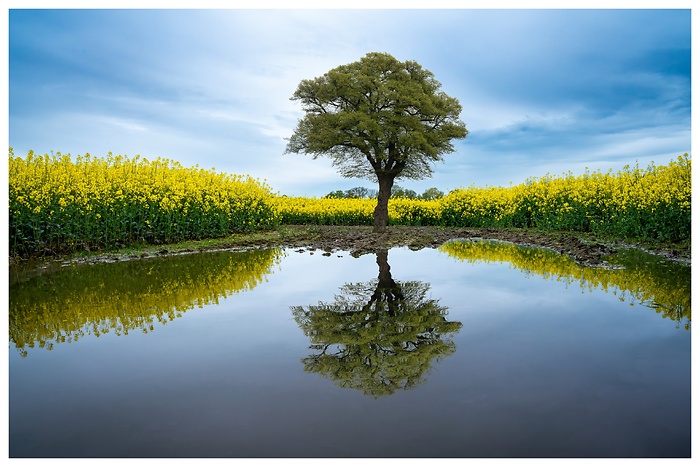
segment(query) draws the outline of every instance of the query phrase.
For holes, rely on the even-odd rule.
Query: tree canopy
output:
[[[302,80],[291,99],[300,102],[305,113],[288,142],[286,153],[304,153],[316,158],[320,156],[330,157],[342,176],[366,178],[379,183],[378,204],[375,213],[375,232],[385,231],[388,215],[388,202],[395,179],[419,179],[433,175],[431,164],[443,160],[442,155],[455,151],[451,140],[466,137],[467,131],[464,123],[458,119],[462,108],[458,100],[441,91],[441,85],[430,71],[423,69],[416,61],[401,62],[389,54],[372,52],[356,62],[336,67],[318,78]]]
[[[432,364],[452,354],[457,347],[451,338],[462,328],[461,322],[447,321],[448,309],[429,297],[429,284],[417,281],[395,282],[391,276],[387,249],[376,252],[379,275],[376,281],[346,284],[342,287],[332,303],[321,302],[316,305],[291,307],[295,320],[306,335],[311,338],[311,349],[315,352],[302,360],[305,371],[320,374],[342,387],[360,390],[373,397],[390,395],[399,389],[408,390],[423,382]]]

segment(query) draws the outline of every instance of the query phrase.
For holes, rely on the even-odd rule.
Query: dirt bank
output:
[[[286,246],[312,248],[331,252],[339,250],[349,251],[354,257],[384,248],[399,247],[408,247],[412,249],[435,248],[450,240],[457,239],[492,239],[512,242],[513,243],[546,247],[563,254],[568,254],[578,263],[592,265],[600,264],[604,257],[615,252],[616,247],[593,241],[586,241],[575,236],[559,233],[547,233],[525,230],[481,229],[463,229],[405,226],[390,226],[384,234],[374,234],[371,227],[357,226],[348,227],[338,226],[314,226],[311,230],[306,226],[287,226],[292,233]]]
[[[420,227],[414,226],[390,226],[384,234],[373,234],[371,226],[282,226],[278,230],[248,234],[237,234],[226,238],[188,242],[170,245],[140,247],[111,252],[91,252],[67,258],[45,258],[27,261],[10,258],[13,274],[26,275],[42,274],[71,264],[111,262],[211,250],[283,247],[312,250],[322,250],[324,255],[337,251],[347,251],[355,257],[381,249],[396,247],[408,247],[412,249],[435,248],[451,239],[494,239],[520,244],[546,247],[563,254],[570,255],[578,264],[595,266],[603,263],[605,256],[613,254],[620,248],[641,248],[677,261],[690,263],[690,245],[649,245],[628,244],[617,241],[600,239],[593,236],[578,233],[550,232],[516,229]]]
[[[551,232],[517,229],[475,228],[452,228],[405,226],[390,226],[384,234],[374,234],[370,226],[285,226],[280,231],[279,245],[323,250],[327,252],[342,250],[357,256],[384,248],[399,247],[408,247],[412,249],[435,248],[447,241],[455,239],[490,239],[506,241],[518,244],[546,247],[563,254],[570,255],[577,263],[587,265],[600,265],[605,257],[613,254],[620,248],[639,248],[679,261],[690,262],[690,245],[657,245],[653,247],[637,244],[629,244],[618,241],[604,241],[595,237],[577,233]],[[260,246],[253,243],[249,246]]]

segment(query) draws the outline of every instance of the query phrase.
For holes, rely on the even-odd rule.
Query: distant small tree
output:
[[[368,189],[364,187],[356,187],[346,191],[345,194],[347,198],[363,198],[367,197],[368,191]]]
[[[324,198],[343,198],[345,197],[345,193],[341,190],[335,190],[337,191],[333,191],[324,196]]]
[[[432,187],[425,190],[421,197],[424,200],[433,200],[441,198],[444,196],[444,192],[441,191],[434,187]]]
[[[376,199],[378,195],[378,191],[375,189],[368,189],[367,192],[367,198]]]
[[[417,193],[413,190],[403,188],[395,184],[391,191],[391,198],[405,198],[414,199],[418,197]]]
[[[374,232],[385,232],[388,220],[388,203],[394,181],[401,178],[420,179],[432,175],[431,163],[442,161],[442,156],[454,151],[451,140],[467,137],[468,131],[459,117],[462,108],[458,100],[441,91],[441,85],[430,71],[423,69],[416,61],[401,62],[389,54],[373,52],[355,62],[337,67],[314,79],[302,80],[290,100],[301,102],[304,113],[288,142],[285,153],[304,153],[316,158],[320,156],[330,157],[342,176],[368,178],[378,183],[377,205],[374,212]]]

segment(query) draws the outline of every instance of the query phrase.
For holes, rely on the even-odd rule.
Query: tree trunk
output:
[[[386,231],[388,220],[388,202],[391,195],[391,191],[394,181],[394,177],[390,175],[378,175],[379,190],[377,200],[377,205],[374,211],[374,233],[382,233]]]

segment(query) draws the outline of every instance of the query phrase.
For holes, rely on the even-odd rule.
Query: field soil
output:
[[[395,247],[408,247],[415,250],[425,248],[436,248],[447,241],[455,239],[490,239],[510,242],[516,244],[546,247],[559,253],[569,255],[578,263],[584,265],[600,265],[606,256],[612,255],[620,248],[638,248],[676,260],[685,262],[690,260],[690,245],[665,245],[657,244],[652,246],[602,239],[580,233],[552,232],[523,229],[423,227],[415,226],[390,226],[385,233],[375,234],[369,226],[286,226],[288,240],[284,242],[285,246],[321,250],[328,253],[340,250],[349,251],[354,257],[381,249]]]
[[[455,239],[491,239],[511,242],[518,244],[546,247],[561,253],[570,255],[577,262],[591,265],[600,264],[604,257],[616,251],[612,246],[597,242],[586,242],[573,236],[524,230],[446,228],[407,226],[390,226],[384,234],[374,234],[371,227],[357,226],[350,227],[328,226],[316,226],[312,231],[298,235],[292,235],[294,241],[289,241],[287,246],[321,250],[328,254],[340,250],[349,251],[351,255],[358,256],[381,249],[396,247],[406,247],[416,250],[424,248],[436,248],[447,241]],[[288,227],[303,232],[304,227]]]
[[[111,262],[215,250],[240,250],[256,248],[286,247],[329,256],[335,252],[342,251],[358,256],[393,247],[407,247],[414,250],[425,248],[436,248],[447,241],[455,239],[490,239],[511,242],[516,244],[545,247],[573,258],[578,264],[592,266],[605,265],[605,257],[614,254],[619,248],[638,248],[673,260],[690,264],[690,244],[649,244],[627,243],[612,239],[603,239],[587,234],[577,233],[541,231],[524,229],[470,228],[456,228],[405,226],[389,226],[384,234],[374,234],[371,226],[286,225],[271,231],[232,235],[228,237],[155,246],[151,245],[112,251],[99,251],[83,252],[67,257],[36,258],[29,260],[10,257],[11,283],[28,277],[53,271],[73,264]]]

